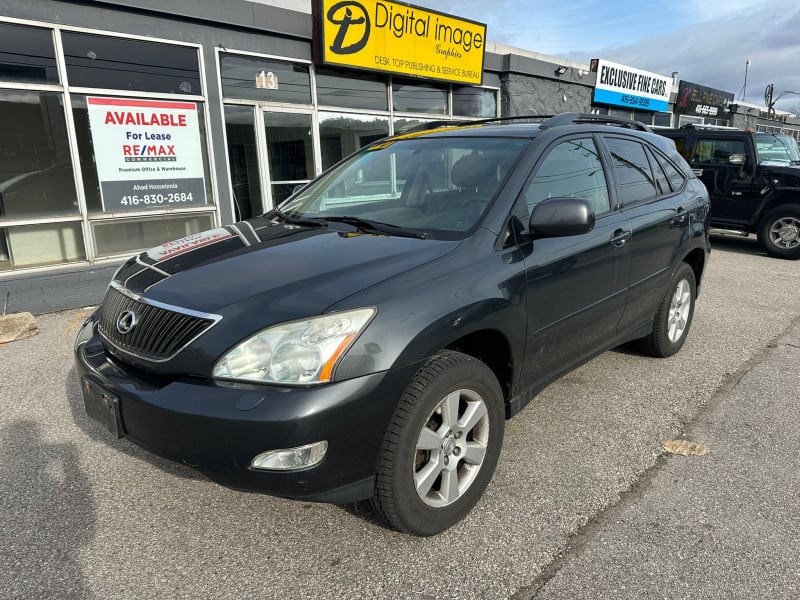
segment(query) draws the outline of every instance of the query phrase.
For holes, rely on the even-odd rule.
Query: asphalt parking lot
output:
[[[85,415],[72,365],[72,340],[87,311],[77,310],[39,316],[40,335],[0,347],[0,598],[440,598],[797,597],[800,593],[796,549],[800,546],[798,414],[796,408],[800,346],[800,263],[766,258],[753,240],[716,239],[686,347],[671,359],[648,359],[622,349],[608,352],[548,388],[508,425],[497,474],[479,505],[462,523],[434,538],[416,539],[384,529],[364,506],[311,504],[238,491],[219,484],[191,469],[158,458],[124,440],[115,440]],[[663,454],[662,440],[691,439],[710,445],[708,455],[688,457]]]

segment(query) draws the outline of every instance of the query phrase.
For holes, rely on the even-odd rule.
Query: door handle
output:
[[[631,236],[631,231],[627,230],[619,229],[614,232],[614,233],[610,241],[614,246],[618,247],[622,247],[627,241]]]

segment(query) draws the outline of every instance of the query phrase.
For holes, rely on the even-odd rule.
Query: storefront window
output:
[[[415,84],[394,82],[392,86],[393,100],[393,107],[396,112],[406,112],[445,115],[448,111],[447,100],[447,89],[429,84]]]
[[[680,114],[682,115],[678,115],[678,127],[682,127],[686,125],[693,124],[704,124],[704,118],[702,117],[686,115]]]
[[[389,132],[389,118],[364,115],[352,114],[320,113],[320,139],[323,171],[340,160],[364,146],[376,140],[387,136]]]
[[[461,87],[454,87],[452,92],[453,102],[453,114],[459,116],[492,118],[497,116],[497,94],[494,90],[478,88],[471,86],[465,86]]]
[[[277,204],[289,196],[297,185],[308,182],[315,174],[313,152],[312,118],[310,114],[266,112],[265,117],[265,125],[269,162],[270,175],[272,183],[273,202]]]
[[[318,104],[339,107],[375,110],[388,110],[387,83],[376,76],[350,72],[344,73],[317,68],[315,76]]]
[[[58,84],[58,76],[51,30],[7,23],[0,23],[0,80],[27,83]]]
[[[221,54],[220,60],[223,94],[225,98],[305,104],[311,104],[311,91],[309,67],[304,64],[297,64],[286,61],[229,54]]]
[[[653,118],[653,125],[661,127],[671,127],[672,123],[672,113],[654,113]]]
[[[0,219],[17,219],[68,214],[79,214],[77,198],[67,139],[67,132],[61,93],[48,92],[0,90]]]
[[[234,204],[234,221],[243,220],[263,213],[262,207],[258,157],[253,107],[225,105],[224,109],[227,145]]]
[[[428,121],[423,119],[405,118],[401,117],[394,119],[394,133],[399,134],[420,126]]]
[[[160,245],[165,242],[187,236],[213,227],[213,220],[211,215],[163,216],[156,218],[129,220],[97,221],[93,223],[93,229],[98,257],[126,254]]]
[[[0,271],[20,268],[31,267],[86,260],[80,222],[68,222],[66,223],[51,223],[0,228]]]
[[[71,86],[177,94],[202,95],[198,65],[198,54],[195,48],[146,41],[64,31],[62,35],[68,79]]]
[[[90,214],[109,212],[132,210],[169,210],[213,204],[209,173],[203,103],[167,102],[121,98],[101,98],[102,101],[119,102],[121,106],[108,108],[117,114],[138,110],[150,118],[155,110],[151,106],[162,104],[167,107],[186,106],[192,120],[186,122],[198,127],[191,138],[181,144],[176,139],[164,140],[149,140],[139,139],[123,140],[113,146],[119,151],[112,154],[103,150],[98,155],[94,147],[94,137],[90,125],[87,96],[72,95],[72,105],[87,208]],[[101,180],[98,176],[97,159],[105,161],[100,171],[117,170],[116,164],[122,168],[141,169],[124,177],[129,183],[128,187],[121,187],[114,182],[109,186],[106,180],[105,206],[101,197]],[[136,153],[155,154],[153,162],[127,162],[123,152],[133,153],[137,147]],[[171,129],[191,129],[187,127],[178,128],[154,126],[148,135],[175,136]],[[176,153],[175,161],[163,162],[159,154]],[[166,108],[167,114],[180,115],[180,109]],[[197,153],[197,160],[187,160],[186,152]],[[194,172],[172,170],[185,168],[187,163]],[[132,132],[139,131],[140,126],[131,127]],[[143,145],[156,148],[142,150]],[[143,104],[138,109],[136,103]]]

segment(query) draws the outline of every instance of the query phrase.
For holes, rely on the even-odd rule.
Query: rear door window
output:
[[[660,194],[643,145],[637,141],[608,136],[603,137],[611,153],[615,179],[621,202],[625,206],[646,202],[659,196]]]

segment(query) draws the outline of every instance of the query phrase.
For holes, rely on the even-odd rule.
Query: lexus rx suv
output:
[[[278,496],[343,503],[367,499],[389,526],[414,535],[433,535],[455,524],[473,508],[491,480],[501,450],[505,424],[551,382],[608,349],[630,342],[651,356],[666,357],[678,352],[687,338],[709,252],[707,191],[669,140],[636,123],[606,116],[570,114],[547,118],[435,124],[376,142],[336,165],[265,215],[164,244],[130,258],[115,274],[101,305],[80,330],[74,350],[86,411],[115,436],[127,438],[153,452],[208,471],[225,471],[239,483]]]

